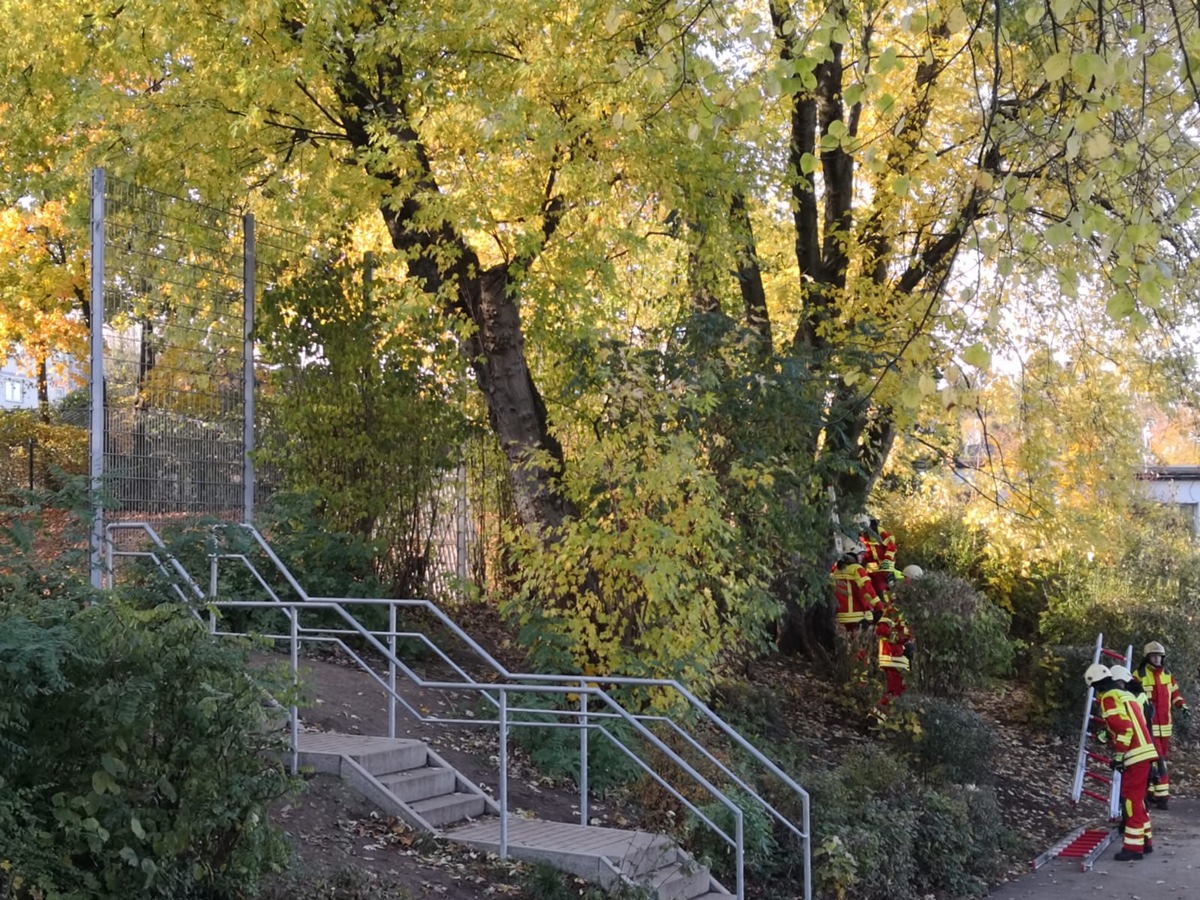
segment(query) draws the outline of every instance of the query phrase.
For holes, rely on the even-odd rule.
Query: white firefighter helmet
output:
[[[1129,669],[1123,665],[1113,665],[1109,670],[1111,677],[1116,680],[1121,681],[1128,682],[1133,680],[1133,676]]]
[[[1087,669],[1084,674],[1085,683],[1089,686],[1093,685],[1097,682],[1112,677],[1112,671],[1107,667],[1098,663],[1093,663]]]
[[[839,557],[851,553],[858,553],[861,549],[859,542],[855,539],[838,532],[835,536],[835,549]]]
[[[919,566],[915,564],[911,564],[903,568],[902,573],[906,579],[918,579],[924,576],[924,570]]]
[[[1148,656],[1154,654],[1166,655],[1165,647],[1159,642],[1155,641],[1151,641],[1146,644],[1144,648],[1144,655]]]

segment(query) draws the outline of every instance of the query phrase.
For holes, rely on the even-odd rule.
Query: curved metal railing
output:
[[[248,525],[216,525],[209,553],[209,591],[204,593],[147,523],[114,523],[107,527],[141,529],[158,548],[158,552],[115,550],[111,538],[107,543],[110,572],[114,556],[149,556],[160,573],[170,578],[176,594],[190,606],[204,602],[209,612],[209,629],[215,634],[231,634],[217,629],[216,609],[274,609],[286,616],[288,632],[267,636],[289,641],[293,673],[297,670],[300,643],[324,642],[338,646],[380,685],[388,700],[389,736],[394,736],[397,706],[419,721],[445,724],[496,725],[500,730],[499,800],[502,857],[507,851],[507,747],[509,730],[515,727],[570,728],[580,731],[580,819],[588,825],[588,738],[593,729],[678,800],[734,851],[738,900],[745,897],[744,809],[650,729],[658,725],[677,737],[739,791],[801,842],[804,861],[804,897],[811,900],[811,846],[810,797],[806,791],[679,681],[664,679],[511,672],[431,600],[310,597],[255,527]],[[799,826],[672,717],[629,712],[603,689],[607,687],[641,687],[669,691],[682,700],[696,719],[707,722],[790,790],[799,801],[803,815]],[[639,736],[733,816],[734,835],[728,834],[649,763],[608,730],[607,724],[619,722]],[[496,719],[452,718],[426,714],[409,703],[397,689],[397,672],[418,687],[446,691],[470,691],[484,698],[497,712]],[[397,631],[398,610],[420,610],[428,614],[475,655],[500,681],[491,682],[475,679],[424,632]],[[283,599],[244,552],[218,552],[220,532],[237,530],[247,535],[298,599]],[[269,600],[221,600],[218,593],[221,562],[235,562],[247,570]],[[426,680],[402,660],[397,652],[398,639],[417,641],[461,681]],[[578,701],[578,709],[512,707],[509,701],[513,694],[560,696]],[[347,611],[348,605],[386,607],[390,624],[386,632],[369,629]],[[386,681],[344,638],[358,638],[382,656],[389,666]],[[304,610],[326,610],[348,627],[303,625]],[[297,708],[289,710],[294,764],[299,731]],[[513,719],[514,715],[535,715],[539,721]],[[589,707],[589,699],[598,702],[600,710]],[[175,578],[190,589],[190,599]]]

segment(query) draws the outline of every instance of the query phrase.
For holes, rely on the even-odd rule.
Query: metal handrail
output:
[[[578,728],[581,737],[580,810],[582,823],[587,825],[587,734],[595,727],[628,755],[637,756],[595,720],[623,719],[690,775],[734,814],[737,836],[732,839],[640,760],[639,764],[734,848],[737,858],[738,898],[744,897],[743,811],[647,728],[646,723],[660,723],[672,730],[750,798],[803,842],[805,899],[812,897],[810,794],[677,680],[510,672],[430,600],[310,597],[253,525],[213,525],[214,538],[220,530],[239,529],[249,536],[300,599],[295,603],[282,600],[245,554],[210,552],[210,606],[282,607],[290,621],[289,634],[278,636],[291,642],[293,668],[298,664],[298,643],[302,640],[335,642],[383,687],[388,698],[390,736],[394,735],[397,702],[418,720],[455,724],[499,724],[504,731],[507,725]],[[801,800],[802,824],[797,826],[671,718],[628,712],[602,690],[600,685],[652,687],[673,690],[697,714],[711,724],[789,788]],[[475,691],[499,709],[498,719],[448,719],[420,714],[394,689],[397,669],[416,685],[428,688]],[[396,631],[397,608],[424,609],[507,683],[489,683],[476,681],[424,634]],[[426,682],[400,660],[395,651],[397,637],[417,638],[464,681],[460,682]],[[248,568],[271,601],[216,601],[219,561],[233,560]],[[507,696],[514,692],[569,694],[579,697],[580,710],[509,709]],[[355,604],[388,605],[390,626],[387,632],[371,632],[344,609]],[[339,635],[359,635],[388,661],[388,679],[386,683]],[[349,629],[302,627],[299,612],[303,606],[332,610],[349,625]],[[509,712],[576,717],[576,723],[507,722]],[[118,523],[116,527],[144,527],[201,600],[205,596],[145,523]],[[608,713],[588,710],[587,699],[593,697],[620,712]],[[293,723],[293,748],[297,739],[297,726]],[[115,555],[137,555],[123,550]],[[502,800],[508,801],[502,782]],[[209,626],[216,634],[215,620]]]
[[[507,732],[511,726],[545,727],[543,723],[507,721],[507,696],[512,693],[570,694],[592,696],[609,708],[611,716],[624,722],[684,771],[716,801],[722,804],[733,815],[736,837],[728,834],[648,763],[604,728],[586,721],[580,724],[565,723],[561,726],[578,729],[596,728],[646,773],[684,805],[732,848],[737,856],[738,898],[744,898],[744,813],[742,809],[643,724],[639,716],[628,711],[598,687],[539,683],[484,683],[470,679],[458,682],[424,680],[388,651],[381,650],[390,663],[404,670],[415,686],[437,690],[468,690],[482,693],[497,692],[500,715],[497,720],[479,719],[451,720],[419,713],[390,688],[353,653],[353,657],[391,694],[395,695],[418,720],[445,724],[498,725],[500,729],[501,763],[500,809],[501,821],[500,856],[507,856],[507,790],[505,785]],[[332,600],[290,601],[246,601],[209,599],[207,605],[213,608],[263,608],[286,612],[294,624],[302,608],[340,611],[341,603]],[[297,643],[312,638],[301,638],[301,632],[323,630],[294,625],[294,632],[287,637]],[[355,633],[380,649],[375,633],[364,626]],[[369,605],[384,605],[395,602],[381,599],[346,598],[353,602]],[[569,713],[563,710],[538,709],[527,712],[542,714]],[[342,639],[335,637],[328,640],[349,651]],[[601,713],[587,712],[587,718],[602,718]],[[293,669],[299,665],[293,652]],[[298,738],[298,729],[293,724],[293,735]],[[213,632],[219,634],[236,634],[232,632]]]
[[[110,574],[113,570],[113,556],[148,557],[165,577],[172,588],[181,599],[187,602],[176,578],[191,588],[196,599],[204,600],[206,595],[203,589],[194,581],[186,570],[168,549],[153,527],[145,522],[106,523],[104,537],[106,569]],[[153,551],[116,551],[112,533],[117,530],[140,530],[161,550],[166,559],[165,563]],[[174,578],[167,568],[168,564],[174,573]]]

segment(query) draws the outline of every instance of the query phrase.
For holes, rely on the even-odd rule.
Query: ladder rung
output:
[[[1099,801],[1107,805],[1110,801],[1109,798],[1088,790],[1084,789],[1081,793]]]
[[[1111,658],[1117,659],[1123,661],[1125,660],[1125,655],[1106,648],[1101,648],[1101,654]]]
[[[1097,773],[1089,771],[1085,771],[1085,776],[1107,784],[1111,784],[1112,780],[1110,777]]]
[[[1106,765],[1111,765],[1111,757],[1097,753],[1093,751],[1086,751],[1086,756]]]

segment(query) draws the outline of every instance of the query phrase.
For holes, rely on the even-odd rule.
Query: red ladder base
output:
[[[1030,862],[1031,868],[1035,871],[1051,859],[1059,857],[1080,860],[1081,871],[1087,871],[1091,869],[1097,857],[1107,849],[1117,835],[1117,831],[1111,827],[1078,828],[1061,841]]]

